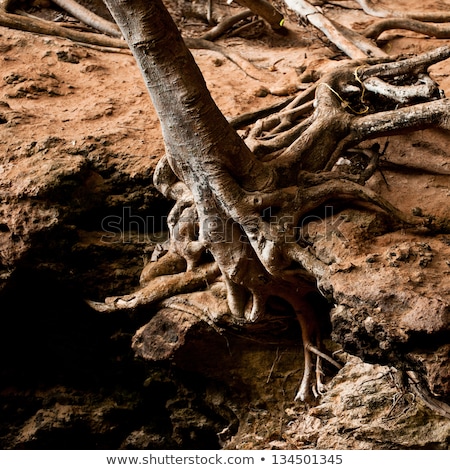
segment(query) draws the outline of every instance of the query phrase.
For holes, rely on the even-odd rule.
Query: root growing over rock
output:
[[[216,107],[187,47],[195,47],[194,40],[184,42],[161,1],[144,2],[137,0],[127,2],[107,0],[108,5],[126,40],[101,37],[104,45],[130,48],[140,66],[161,122],[167,154],[159,163],[154,176],[154,183],[164,196],[175,201],[168,218],[169,240],[142,273],[140,288],[130,295],[112,297],[103,302],[90,302],[91,306],[101,312],[150,310],[158,306],[188,310],[211,324],[222,323],[236,325],[258,322],[266,313],[271,299],[278,298],[289,304],[297,316],[302,330],[305,363],[304,374],[295,399],[307,400],[324,392],[321,361],[326,360],[338,368],[338,363],[323,352],[323,331],[320,316],[308,300],[308,294],[319,290],[332,299],[332,294],[320,285],[328,268],[302,239],[302,228],[308,215],[329,200],[362,201],[385,213],[396,227],[449,231],[449,221],[403,213],[364,184],[378,169],[380,150],[377,145],[367,146],[364,141],[400,132],[435,127],[450,131],[450,102],[428,74],[428,67],[450,57],[450,46],[445,46],[411,58],[391,58],[365,37],[332,22],[306,1],[290,0],[286,3],[321,30],[352,59],[328,73],[306,90],[254,124],[244,142]],[[0,24],[47,34],[63,34],[56,26],[7,13],[8,1],[0,4]],[[355,154],[362,155],[366,164],[356,173],[343,172],[339,161]],[[373,10],[371,2],[361,2],[361,7]],[[215,305],[214,311],[206,306],[209,301]],[[203,39],[200,46],[210,42]]]
[[[238,142],[222,150],[227,155],[236,150],[241,162],[229,163],[221,157],[185,161],[174,158],[171,145],[167,145],[167,155],[159,162],[154,179],[155,186],[175,203],[168,220],[170,238],[162,250],[164,255],[147,265],[141,278],[142,287],[130,296],[115,297],[95,307],[102,311],[148,307],[165,299],[164,305],[194,312],[208,322],[238,325],[255,322],[264,317],[270,298],[278,297],[287,302],[295,312],[301,325],[305,362],[304,375],[295,398],[302,401],[324,393],[321,361],[326,360],[339,368],[338,363],[323,352],[321,324],[317,313],[308,301],[308,293],[316,292],[327,267],[301,240],[302,221],[310,213],[331,199],[350,199],[366,202],[386,213],[394,226],[415,228],[419,230],[448,230],[447,222],[403,213],[364,185],[377,169],[380,152],[378,148],[360,145],[366,140],[405,130],[412,130],[431,126],[449,129],[450,104],[427,74],[427,67],[450,56],[450,48],[443,47],[426,54],[402,60],[380,59],[369,61],[353,61],[324,76],[312,89],[302,93],[275,114],[256,122],[246,141],[252,157],[246,161],[248,149]],[[200,307],[198,301],[190,301],[188,292],[199,289],[216,297],[222,306],[221,318],[213,317],[211,310]],[[365,154],[367,165],[357,174],[341,172],[338,160],[351,152]],[[395,77],[409,75],[410,86],[397,83]],[[178,301],[170,303],[172,295]],[[218,146],[216,139],[210,145]]]

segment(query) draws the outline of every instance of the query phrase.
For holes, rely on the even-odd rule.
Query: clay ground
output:
[[[148,201],[142,194],[143,182],[151,182],[151,173],[164,150],[159,124],[133,58],[125,52],[108,52],[59,38],[36,35],[1,27],[0,35],[0,189],[5,198],[42,198],[51,193],[53,183],[84,172],[87,160],[91,169],[88,177],[83,176],[79,197],[68,201],[75,205],[88,204],[86,194],[107,194],[102,217],[117,213],[117,207],[132,207],[142,218],[147,214],[159,217],[167,208],[150,187]],[[249,37],[230,37],[218,41],[230,51],[240,54],[258,68],[258,78],[254,78],[220,54],[206,50],[194,50],[193,54],[206,80],[209,90],[224,115],[231,118],[279,102],[291,93],[305,86],[308,77],[346,57],[313,27],[298,20],[294,14],[286,9],[288,36],[277,36],[267,27]],[[379,140],[382,145],[389,141],[384,158],[393,163],[370,180],[369,185],[406,213],[418,207],[425,213],[448,216],[450,197],[450,136],[444,131],[428,130]],[[99,301],[107,295],[129,292],[142,267],[145,248],[140,242],[138,251],[129,250],[129,266],[93,264],[79,281],[90,278],[84,294]],[[390,54],[417,54],[449,42],[410,32],[392,31],[382,35],[379,45]],[[268,442],[280,438],[272,431],[266,433],[261,424],[267,411],[253,412],[256,422],[247,422],[248,435],[237,440],[229,447],[244,448],[269,448]],[[323,8],[328,15],[355,29],[363,28],[375,20],[360,11],[331,5]],[[315,446],[298,438],[298,409],[289,409],[290,398],[286,397],[284,421],[292,423],[282,443],[273,444],[275,449]],[[186,36],[200,36],[209,27],[196,15],[176,9],[176,18]],[[77,233],[79,247],[101,242],[105,233],[87,222],[80,230],[67,225],[68,234]],[[395,1],[395,8],[411,10],[448,10],[450,1],[416,0]],[[450,59],[432,67],[432,76],[450,97]],[[35,430],[33,422],[14,437],[22,445]],[[384,250],[398,240],[379,238],[373,252]],[[431,265],[428,271],[433,270],[443,289],[448,273]],[[220,0],[220,12],[233,15],[238,7]],[[13,256],[10,245],[1,246],[2,255],[20,258],[20,250]],[[6,264],[1,274],[4,280],[10,275]],[[104,276],[108,281],[102,282],[102,274],[109,269],[115,272]],[[115,174],[120,174],[119,187],[114,185]],[[267,360],[266,378],[269,374],[271,361]],[[398,439],[394,427],[390,439]],[[16,441],[7,440],[9,446],[14,447]],[[379,4],[390,6],[392,2],[384,1]],[[133,184],[140,188],[133,194]],[[61,421],[66,419],[61,407]],[[319,411],[308,425],[320,416]],[[129,281],[130,269],[135,277]],[[318,439],[308,434],[311,442]],[[323,446],[341,445],[334,442]],[[0,221],[0,231],[6,226]],[[128,194],[120,194],[125,187]]]

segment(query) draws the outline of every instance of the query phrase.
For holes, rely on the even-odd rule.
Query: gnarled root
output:
[[[256,122],[245,141],[257,155],[280,152],[272,164],[279,167],[296,164],[309,171],[318,171],[332,168],[344,150],[354,147],[363,141],[403,130],[433,127],[449,128],[449,101],[444,99],[443,93],[427,73],[428,67],[450,57],[450,47],[444,46],[407,59],[395,60],[383,58],[367,62],[354,61],[323,76],[318,82],[289,102],[279,112]],[[409,81],[416,81],[411,85],[405,85],[397,79],[403,76],[409,76]],[[397,104],[402,104],[396,109],[391,109]],[[320,146],[314,145],[318,141],[322,142]],[[314,148],[308,148],[313,142]]]
[[[142,288],[131,294],[123,296],[108,297],[104,303],[100,302],[88,301],[88,304],[97,311],[103,313],[110,313],[122,310],[131,312],[143,307],[147,308],[169,297],[185,292],[191,292],[196,290],[203,289],[215,280],[221,274],[216,263],[211,263],[187,272],[182,272],[177,274],[163,275],[154,278]],[[155,272],[159,269],[155,267]]]

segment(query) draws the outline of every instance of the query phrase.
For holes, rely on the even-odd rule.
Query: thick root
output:
[[[301,16],[305,18],[313,25],[325,34],[329,40],[333,43],[348,56],[353,59],[360,59],[368,57],[384,57],[387,55],[374,44],[367,41],[367,39],[353,32],[349,33],[343,26],[338,24],[334,21],[329,20],[314,6],[304,0],[285,0],[286,4],[294,11]]]
[[[102,313],[112,313],[118,311],[128,311],[132,312],[140,308],[148,308],[165,299],[178,294],[204,289],[220,275],[220,271],[216,263],[212,263],[198,268],[192,271],[169,275],[156,277],[144,287],[131,294],[123,296],[118,296],[107,298],[104,303],[91,301],[87,303],[95,310]]]
[[[40,34],[65,38],[76,42],[111,48],[128,49],[127,43],[123,40],[118,38],[105,36],[93,33],[78,31],[60,26],[52,22],[43,20],[36,18],[31,18],[7,12],[0,8],[0,26]]]
[[[117,25],[95,14],[75,1],[73,0],[51,0],[56,4],[73,16],[89,26],[113,37],[120,38],[122,37],[120,30]]]

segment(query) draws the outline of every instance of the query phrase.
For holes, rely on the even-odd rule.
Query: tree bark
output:
[[[191,180],[190,173],[210,174],[219,171],[228,171],[246,186],[260,185],[264,186],[264,180],[269,177],[269,173],[265,167],[257,161],[219,110],[209,94],[203,77],[171,17],[160,0],[146,2],[142,0],[122,1],[107,0],[106,4],[110,9],[140,67],[154,106],[161,122],[164,140],[170,165],[179,178],[186,182]]]

